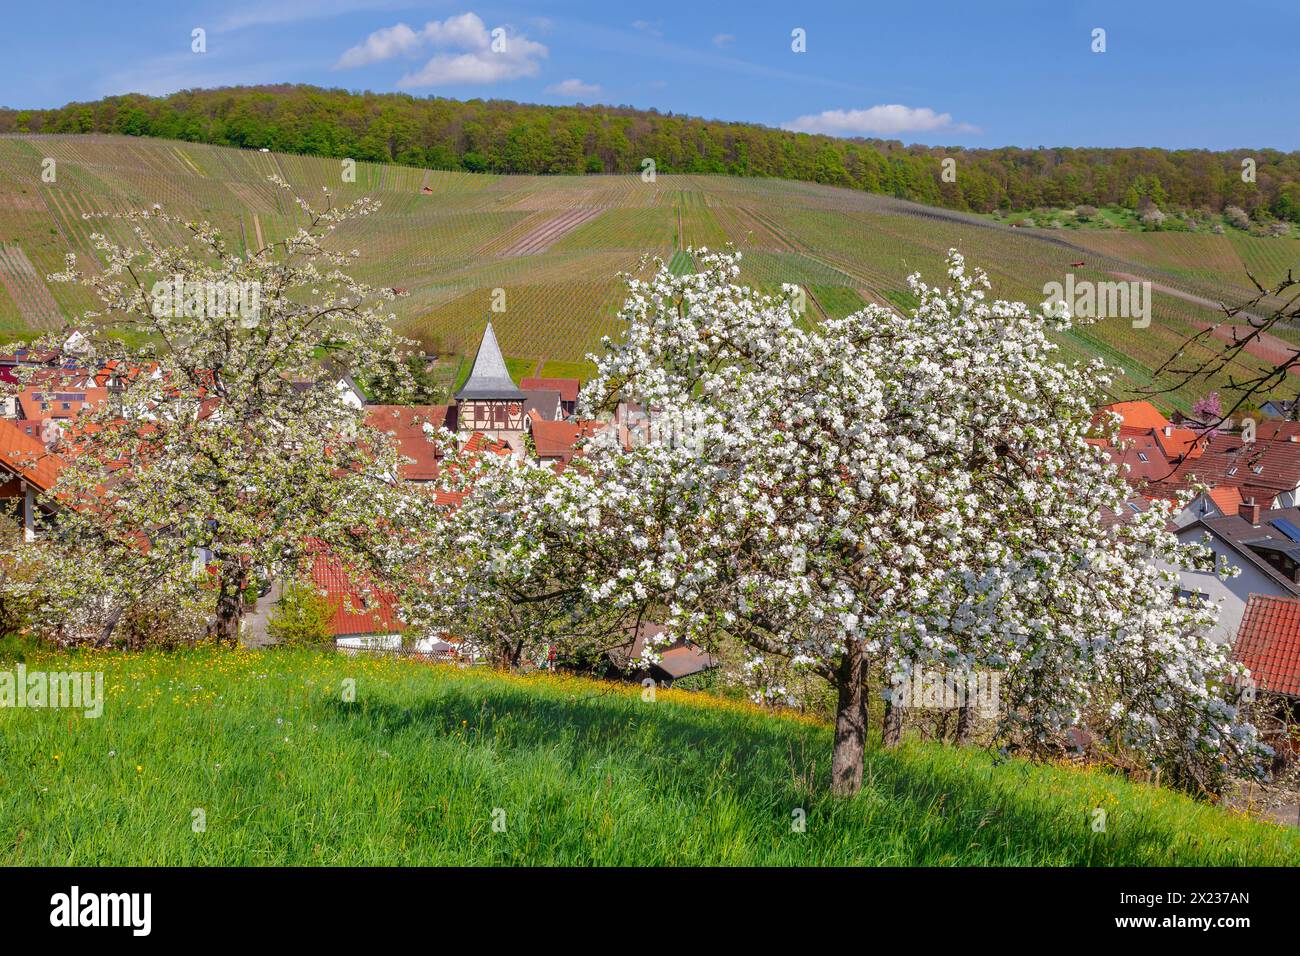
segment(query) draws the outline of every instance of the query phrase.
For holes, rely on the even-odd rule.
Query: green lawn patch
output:
[[[641,688],[544,675],[519,677],[484,670],[303,652],[201,651],[171,655],[27,655],[26,668],[103,670],[106,704],[97,720],[66,710],[0,708],[0,863],[37,865],[508,864],[1029,865],[1300,864],[1299,833],[1097,771],[996,761],[983,752],[912,743],[895,752],[871,751],[862,794],[840,802],[825,795],[831,731],[822,724],[684,691],[660,691],[653,702],[642,701]],[[1093,830],[1098,809],[1105,811],[1105,832]]]

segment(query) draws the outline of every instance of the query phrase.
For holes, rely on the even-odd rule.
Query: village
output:
[[[1284,700],[1293,720],[1300,702],[1300,506],[1300,422],[1278,419],[1258,422],[1248,419],[1237,429],[1207,427],[1193,421],[1169,419],[1148,400],[1118,402],[1098,410],[1119,417],[1118,440],[1091,439],[1128,480],[1133,492],[1121,511],[1102,516],[1110,526],[1130,521],[1157,502],[1188,499],[1169,527],[1183,543],[1202,542],[1209,546],[1216,566],[1200,570],[1179,569],[1180,598],[1218,604],[1220,614],[1212,638],[1232,647],[1233,656],[1251,671],[1250,694],[1266,693]],[[1268,401],[1262,411],[1275,415],[1287,415],[1293,404]]]
[[[529,456],[561,473],[581,451],[582,440],[604,429],[615,429],[624,446],[649,439],[652,425],[646,411],[634,403],[622,402],[609,420],[579,420],[577,406],[580,379],[527,377],[514,384],[489,321],[466,380],[447,405],[397,405],[373,403],[350,375],[322,369],[322,377],[301,387],[335,389],[339,401],[363,411],[368,425],[390,437],[402,460],[399,477],[402,482],[431,485],[437,478],[445,451],[433,438],[440,429],[455,434],[464,451],[492,455]],[[125,370],[115,361],[91,368],[79,359],[79,336],[75,334],[61,348],[41,351],[17,349],[0,357],[0,426],[0,511],[29,542],[38,539],[56,507],[51,494],[65,464],[66,432],[83,411],[97,406],[122,387],[123,375],[150,374],[148,370]],[[333,554],[318,548],[305,572],[309,583],[329,604],[329,635],[338,651],[349,654],[400,654],[434,661],[477,662],[453,636],[411,638],[405,631],[395,596],[382,588],[362,588]],[[599,672],[604,675],[639,680],[649,678],[664,686],[717,667],[719,663],[703,649],[681,642],[664,649],[653,665],[639,662],[646,637],[658,633],[658,626],[647,622],[628,635],[627,643],[608,649]],[[242,623],[241,641],[251,648],[273,643],[266,626],[282,593],[281,582],[270,582]],[[433,490],[436,503],[455,508],[461,494]],[[196,570],[212,561],[209,553],[195,555]]]

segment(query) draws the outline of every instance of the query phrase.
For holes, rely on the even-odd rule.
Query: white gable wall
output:
[[[1209,599],[1221,603],[1218,626],[1210,633],[1215,640],[1224,643],[1234,640],[1250,594],[1261,594],[1280,596],[1294,596],[1289,591],[1242,556],[1238,551],[1216,536],[1210,535],[1209,545],[1215,556],[1216,565],[1222,555],[1228,565],[1242,569],[1237,576],[1225,579],[1212,571],[1179,571],[1183,590],[1206,595]],[[1202,528],[1186,528],[1178,532],[1179,539],[1185,543],[1200,542],[1207,532]]]

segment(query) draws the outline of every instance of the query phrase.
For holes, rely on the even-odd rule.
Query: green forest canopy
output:
[[[618,106],[539,106],[499,100],[460,101],[395,93],[358,93],[297,84],[184,91],[160,98],[131,94],[49,109],[0,109],[0,133],[115,133],[442,169],[521,174],[640,173],[644,158],[654,158],[658,172],[774,177],[854,188],[953,209],[987,213],[1053,207],[1155,204],[1162,209],[1219,211],[1234,204],[1258,219],[1276,217],[1300,222],[1300,153],[1262,149],[1222,151],[1139,148],[993,148],[929,147],[879,139],[844,139]],[[957,160],[956,182],[942,181],[941,160]],[[1242,181],[1244,159],[1255,162],[1255,182]]]

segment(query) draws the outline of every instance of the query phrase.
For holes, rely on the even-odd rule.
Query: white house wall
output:
[[[1220,615],[1218,625],[1210,634],[1217,642],[1231,642],[1235,637],[1250,594],[1261,594],[1279,596],[1292,596],[1290,592],[1272,578],[1258,569],[1220,539],[1211,536],[1209,545],[1215,555],[1216,565],[1221,554],[1228,564],[1242,570],[1237,576],[1225,579],[1211,571],[1179,571],[1183,590],[1207,595],[1209,599],[1220,603]],[[1204,529],[1186,529],[1177,533],[1183,543],[1200,542],[1205,534]]]

